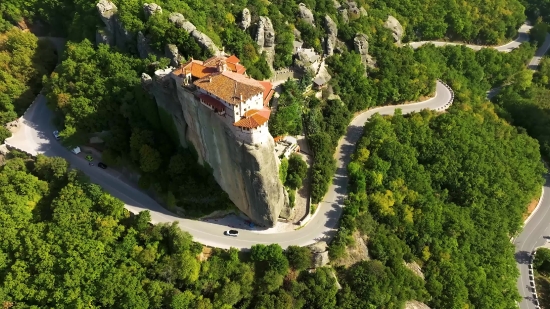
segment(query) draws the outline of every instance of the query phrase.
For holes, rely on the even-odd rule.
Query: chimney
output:
[[[243,97],[241,92],[240,97],[240,101],[243,102]]]
[[[213,82],[212,81],[212,77],[210,75],[209,77],[209,83]]]

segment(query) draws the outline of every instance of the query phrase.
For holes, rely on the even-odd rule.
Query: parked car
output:
[[[79,154],[81,151],[80,147],[79,148],[78,146],[74,148],[70,151],[75,154]]]
[[[239,233],[237,230],[228,230],[224,232],[224,235],[229,236],[237,237]]]
[[[98,168],[99,167],[103,169],[106,169],[107,167],[107,165],[101,162],[99,162],[98,164]]]
[[[53,130],[53,134],[56,140],[60,140],[61,138],[60,133],[59,135],[59,131],[55,130],[54,132]]]

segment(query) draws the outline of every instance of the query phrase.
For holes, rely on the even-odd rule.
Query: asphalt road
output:
[[[456,43],[451,42],[433,41],[427,41],[411,42],[404,45],[409,46],[415,49],[426,44],[433,44],[436,46],[440,47],[448,45],[464,45],[470,48],[475,50],[479,50],[483,48],[491,47],[496,49],[502,52],[509,52],[518,47],[523,43],[529,41],[529,30],[533,27],[527,23],[524,23],[518,30],[518,35],[515,40],[503,45],[499,46],[487,46],[466,44]]]
[[[33,154],[41,153],[50,156],[58,156],[67,159],[73,167],[81,170],[87,174],[93,182],[101,185],[104,189],[124,202],[126,208],[135,213],[145,210],[150,210],[153,223],[179,221],[179,226],[193,235],[194,239],[206,245],[224,248],[234,247],[239,248],[249,248],[255,244],[265,244],[278,243],[284,248],[290,245],[308,245],[321,240],[326,240],[333,235],[336,230],[342,209],[348,181],[346,167],[354,150],[354,146],[361,136],[363,125],[371,115],[378,112],[385,115],[392,114],[396,108],[402,108],[403,114],[427,108],[442,110],[451,98],[451,91],[444,85],[437,81],[435,97],[423,102],[401,106],[386,106],[364,112],[353,119],[344,138],[340,141],[336,154],[338,168],[328,193],[311,220],[305,227],[291,232],[281,233],[263,233],[259,231],[240,230],[240,235],[236,238],[223,236],[223,232],[229,227],[214,223],[183,219],[178,217],[162,207],[147,195],[131,185],[95,166],[89,166],[85,160],[73,154],[54,139],[52,132],[56,129],[51,122],[53,114],[47,107],[45,98],[40,95],[22,118],[21,128],[10,138],[6,140],[7,144]]]

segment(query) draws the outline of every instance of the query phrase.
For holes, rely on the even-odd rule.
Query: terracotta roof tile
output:
[[[190,60],[190,61],[174,71],[173,73],[176,75],[187,75],[188,71],[192,76],[196,78],[202,78],[216,72],[216,69],[213,67],[208,67],[204,66],[202,61],[198,60]]]
[[[264,93],[264,87],[259,82],[253,79],[237,73],[226,71],[225,72],[212,74],[193,82],[196,86],[220,98],[230,104],[235,105],[247,100],[256,95]]]
[[[238,121],[234,123],[234,126],[246,128],[256,128],[266,123],[269,119],[271,110],[265,107],[257,111],[256,109],[250,110],[245,113],[245,117]]]
[[[269,104],[269,102],[274,93],[271,82],[267,81],[259,81],[259,82],[264,88],[263,98],[264,106],[268,106]]]
[[[233,55],[229,57],[225,60],[229,63],[238,64],[240,61],[241,60],[234,55]]]

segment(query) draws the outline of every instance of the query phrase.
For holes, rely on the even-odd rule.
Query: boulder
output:
[[[141,76],[141,83],[142,87],[146,90],[150,90],[153,81],[150,75],[146,74],[147,73],[142,73]]]
[[[170,65],[175,67],[179,66],[180,62],[180,58],[178,49],[176,45],[172,44],[166,44],[165,49],[165,55],[169,60],[170,58]]]
[[[137,35],[137,47],[140,58],[145,59],[148,57],[151,52],[149,43],[147,39],[140,30]]]
[[[340,7],[338,10],[342,18],[343,22],[347,24],[349,22],[349,18],[348,11],[345,7]]]
[[[258,24],[258,28],[256,36],[256,43],[261,47],[271,47],[275,45],[275,32],[271,20],[265,16],[261,16]]]
[[[212,39],[205,34],[201,32],[198,30],[194,30],[191,32],[191,36],[194,37],[198,44],[203,48],[209,50],[212,54],[217,55],[218,55],[220,50],[219,49],[215,44]]]
[[[429,307],[425,304],[415,300],[406,301],[404,309],[430,309],[430,307]]]
[[[148,18],[153,15],[157,13],[162,13],[162,8],[158,5],[154,3],[149,3],[151,4],[145,3],[143,5],[143,10],[146,18]]]
[[[361,12],[356,2],[348,2],[348,8],[349,14],[354,14],[352,15],[358,16],[362,13]]]
[[[246,30],[251,24],[251,15],[249,9],[245,8],[244,7],[242,14],[242,18],[239,26],[244,30]]]
[[[336,45],[337,35],[338,30],[337,27],[336,23],[333,21],[329,15],[325,15],[325,27],[327,35],[326,42],[326,52],[329,56],[333,55],[333,52]]]
[[[220,50],[215,44],[212,39],[205,34],[198,30],[190,21],[186,20],[182,14],[178,13],[171,13],[169,16],[169,21],[173,23],[176,27],[181,28],[191,35],[202,48],[207,49],[214,55],[218,55]]]
[[[402,26],[396,18],[390,15],[389,14],[388,18],[384,24],[384,27],[390,30],[395,41],[396,42],[400,44],[403,36],[404,31]]]
[[[322,241],[319,242],[314,244],[309,246],[309,247],[313,254],[312,255],[312,262],[315,268],[322,267],[328,264],[330,261],[328,253],[328,247],[326,242]]]
[[[333,5],[335,9],[339,9],[341,6],[340,2],[336,1],[338,0],[333,0]]]
[[[117,12],[117,8],[115,4],[108,0],[100,0],[96,5],[99,14],[101,19],[105,25],[108,32],[113,33],[115,29],[114,28],[114,19],[115,15]]]
[[[298,16],[302,19],[313,26],[315,26],[314,21],[314,17],[310,9],[308,9],[306,5],[304,3],[300,3],[298,7],[299,11]]]
[[[271,69],[273,69],[273,64],[275,52],[275,33],[274,28],[270,19],[265,16],[261,16],[258,24],[256,36],[256,42],[260,48],[259,53],[266,52],[266,59]]]
[[[125,51],[127,50],[127,46],[134,36],[134,34],[125,29],[117,14],[117,8],[115,4],[108,0],[100,0],[96,5],[99,14],[101,19],[105,25],[105,34],[109,37],[110,35],[111,39],[105,40],[110,42],[111,45],[116,45],[120,50]],[[103,38],[98,38],[96,32],[96,41],[105,41]]]

